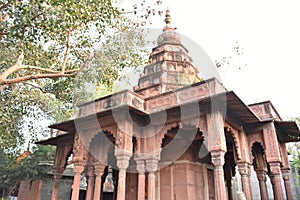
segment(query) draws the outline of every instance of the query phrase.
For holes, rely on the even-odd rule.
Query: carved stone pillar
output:
[[[90,166],[87,166],[86,176],[87,180],[87,187],[86,196],[86,200],[93,200],[94,190],[94,180],[95,182],[94,173],[94,167],[92,165],[88,165]]]
[[[238,163],[238,170],[241,176],[242,188],[247,200],[251,200],[253,199],[252,194],[252,190],[250,181],[250,177],[251,173],[250,164],[246,162],[242,162],[244,163]]]
[[[117,150],[116,148],[115,153],[117,160],[117,166],[119,169],[118,182],[117,199],[118,200],[125,200],[126,194],[126,169],[128,168],[129,164],[129,160],[132,154],[128,152],[121,150]]]
[[[212,162],[214,166],[214,171],[215,189],[215,199],[218,200],[222,200],[226,199],[226,190],[224,176],[223,166],[225,162],[224,158],[225,152],[221,150],[217,151],[213,151],[211,152]]]
[[[285,187],[286,195],[287,200],[293,200],[292,190],[290,182],[290,169],[283,169],[281,170],[282,174],[282,179],[283,177]]]
[[[273,188],[274,200],[280,200],[284,199],[283,188],[282,188],[280,172],[280,163],[278,162],[272,162],[274,163],[269,163],[270,169],[270,175],[271,181]]]
[[[141,159],[142,160],[136,160],[137,165],[138,177],[138,200],[144,200],[145,198],[145,161]]]
[[[266,182],[266,171],[261,169],[262,170],[256,170],[257,178],[259,182],[260,194],[262,200],[267,200],[269,199],[268,194],[268,192]]]
[[[65,168],[55,167],[54,168],[54,184],[52,194],[52,200],[58,200],[59,198],[58,199],[59,195],[59,189],[60,183],[64,169]]]
[[[148,200],[155,200],[155,173],[157,170],[158,163],[158,159],[154,158],[150,159],[147,159],[146,162],[146,169],[148,172]]]
[[[74,174],[73,187],[72,191],[72,195],[71,200],[77,200],[79,199],[80,185],[81,174],[84,170],[84,166],[80,165],[75,165],[73,168]]]
[[[94,165],[94,170],[95,180],[94,191],[93,200],[100,200],[102,192],[101,187],[102,176],[104,172],[105,166],[104,164],[98,163]]]

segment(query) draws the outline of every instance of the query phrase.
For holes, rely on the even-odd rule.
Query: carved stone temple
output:
[[[79,106],[79,118],[73,119],[49,126],[64,133],[37,143],[56,146],[56,155],[54,167],[54,184],[52,194],[52,200],[59,199],[60,180],[67,164],[73,164],[74,177],[71,200],[79,200],[80,182],[82,177],[86,177],[87,186],[85,200],[208,200],[215,199],[220,200],[227,199],[232,200],[237,192],[243,192],[247,200],[254,200],[250,175],[254,173],[257,178],[257,182],[261,199],[265,200],[269,199],[266,180],[270,178],[273,194],[275,200],[293,199],[289,173],[290,168],[286,146],[288,142],[299,141],[299,130],[295,122],[282,120],[270,101],[247,105],[232,91],[228,91],[216,78],[205,80],[198,77],[198,70],[193,64],[187,49],[182,45],[180,37],[170,23],[170,14],[166,12],[166,25],[158,39],[158,45],[153,48],[149,58],[151,63],[146,65],[133,91],[125,90]],[[239,191],[234,190],[233,178],[239,173],[241,186]]]

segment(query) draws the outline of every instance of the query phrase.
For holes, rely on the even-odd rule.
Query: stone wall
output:
[[[73,177],[64,177],[61,181],[60,185],[59,196],[59,200],[66,200],[70,199],[71,195],[72,184],[73,182]],[[52,191],[54,182],[53,176],[46,176],[48,177],[44,177],[42,181],[43,182],[41,192],[40,199],[43,200],[51,200],[52,195]]]
[[[207,192],[205,190],[205,182],[203,174],[203,167],[205,166],[199,163],[194,163],[187,161],[180,160],[164,168],[160,169],[160,200],[181,199],[203,199],[203,198]]]

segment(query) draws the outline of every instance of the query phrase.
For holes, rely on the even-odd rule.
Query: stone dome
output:
[[[179,34],[172,30],[168,29],[167,29],[161,34],[160,34],[157,40],[157,44],[160,45],[164,43],[168,43],[181,44],[181,39],[179,35]]]

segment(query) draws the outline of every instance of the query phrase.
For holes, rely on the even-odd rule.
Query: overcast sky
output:
[[[245,1],[230,0],[222,1],[211,0],[207,1],[189,0],[163,0],[164,4],[170,8],[171,14],[173,19],[172,24],[176,27],[178,32],[193,40],[204,49],[213,60],[220,59],[224,56],[233,56],[232,62],[233,68],[225,66],[220,73],[225,86],[228,90],[232,90],[247,104],[270,100],[278,111],[282,118],[287,119],[300,116],[300,109],[299,94],[300,80],[299,76],[300,68],[299,60],[300,36],[300,20],[299,3],[295,1],[284,0],[280,1],[259,0]],[[233,53],[233,48],[236,44],[237,40],[239,48],[244,48],[244,56],[235,56]],[[155,22],[154,26],[160,28],[164,25],[163,22]],[[239,65],[242,70],[237,70]]]

